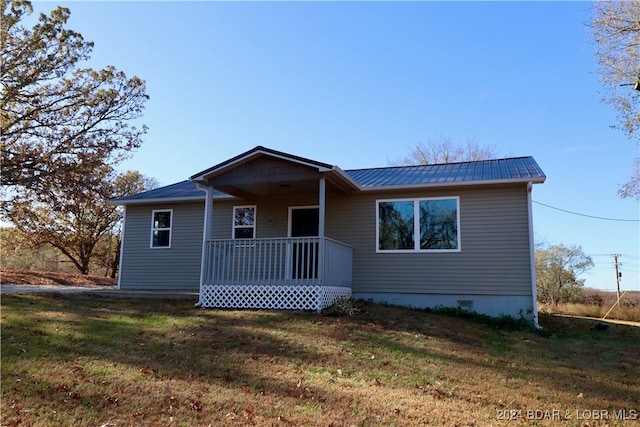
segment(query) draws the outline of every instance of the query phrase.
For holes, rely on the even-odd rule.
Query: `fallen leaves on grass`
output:
[[[190,400],[189,402],[189,406],[191,410],[198,411],[202,411],[201,402],[194,400]]]
[[[255,425],[466,425],[471,418],[479,425],[495,425],[497,408],[545,406],[551,397],[560,408],[616,407],[637,402],[638,330],[628,326],[614,325],[606,335],[595,335],[588,329],[592,322],[554,317],[556,338],[549,339],[527,331],[503,331],[454,318],[371,304],[359,317],[341,318],[339,322],[309,313],[222,310],[196,310],[188,303],[161,300],[144,302],[80,295],[65,295],[60,299],[45,297],[3,295],[2,309],[8,320],[2,320],[2,387],[9,392],[2,395],[1,425],[72,425],[81,419],[88,425]],[[34,327],[49,334],[46,339],[32,334]],[[9,408],[15,399],[23,409],[17,413]]]
[[[242,414],[243,416],[243,422],[246,424],[254,424],[254,411],[255,411],[254,407],[248,407],[250,408],[245,408]]]

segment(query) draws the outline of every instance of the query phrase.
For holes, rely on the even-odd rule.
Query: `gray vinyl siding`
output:
[[[204,202],[157,204],[140,206],[134,205],[127,206],[124,230],[123,256],[120,283],[121,289],[136,290],[199,291],[199,286],[204,214]],[[151,218],[151,211],[173,209],[171,248],[150,248]]]
[[[331,189],[327,190],[325,235],[353,246],[353,293],[532,296],[527,189],[526,184],[496,186],[453,187],[424,191],[366,192],[348,196]],[[199,282],[204,202],[178,204],[135,206],[127,206],[121,288],[128,289],[198,290]],[[460,252],[440,253],[376,253],[376,201],[382,199],[455,197],[460,199]],[[256,238],[287,237],[289,207],[318,205],[318,194],[300,194],[287,197],[274,197],[256,201],[215,199],[213,203],[212,239],[232,239],[232,210],[234,206],[255,205],[257,209],[256,224]],[[149,249],[151,213],[153,209],[173,209],[172,249]]]
[[[348,196],[334,191],[327,192],[325,235],[353,246],[353,293],[404,293],[478,295],[509,295],[532,296],[531,284],[527,189],[526,184],[504,186],[464,187],[424,191],[371,192]],[[382,199],[449,197],[460,197],[460,252],[440,253],[376,253],[376,201]],[[232,238],[232,206],[257,205],[256,234],[257,238],[287,237],[288,206],[318,205],[317,195],[295,195],[287,198],[273,198],[252,202],[237,200],[214,201],[213,238]],[[275,224],[266,223],[268,216],[275,220]]]
[[[350,197],[335,197],[328,200],[327,207],[329,218],[325,233],[354,247],[353,274],[353,293],[416,293],[486,295],[517,295],[528,296],[532,294],[531,285],[527,190],[526,184],[509,186],[459,189],[452,188],[428,191],[368,193]],[[376,253],[376,199],[442,197],[459,195],[461,251],[448,253]]]
[[[318,195],[310,195],[300,194],[287,197],[273,197],[268,199],[257,201],[248,201],[240,199],[232,200],[214,200],[213,204],[212,235],[212,239],[232,239],[232,234],[233,206],[256,206],[256,238],[274,238],[287,237],[288,233],[288,210],[290,206],[318,206]],[[276,221],[270,224],[269,218]]]

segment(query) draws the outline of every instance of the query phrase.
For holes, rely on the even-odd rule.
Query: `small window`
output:
[[[460,251],[459,228],[459,197],[451,198],[438,198],[407,200],[386,200],[377,202],[377,252],[400,251],[406,252],[419,251]]]
[[[255,224],[256,206],[238,206],[233,208],[233,228],[232,233],[234,239],[250,239],[255,238]]]
[[[152,215],[151,242],[151,248],[171,248],[172,217],[172,210],[153,210]]]

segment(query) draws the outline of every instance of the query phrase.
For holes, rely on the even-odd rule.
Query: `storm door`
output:
[[[318,269],[319,245],[318,241],[319,227],[319,207],[290,207],[290,213],[289,236],[293,238],[301,238],[296,240],[292,243],[291,252],[291,276],[293,280],[306,279],[318,279]]]

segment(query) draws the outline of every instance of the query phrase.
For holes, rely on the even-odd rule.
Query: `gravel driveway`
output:
[[[0,293],[20,293],[43,292],[75,293],[102,291],[117,291],[116,286],[102,286],[98,285],[86,286],[58,285],[28,285],[6,284],[0,284]]]
[[[99,295],[112,297],[135,298],[157,298],[180,299],[190,299],[198,301],[199,292],[153,290],[146,291],[126,290],[119,290],[116,286],[102,285],[79,286],[67,285],[32,285],[10,284],[0,284],[0,294],[56,292],[65,294],[80,293],[89,293]]]

